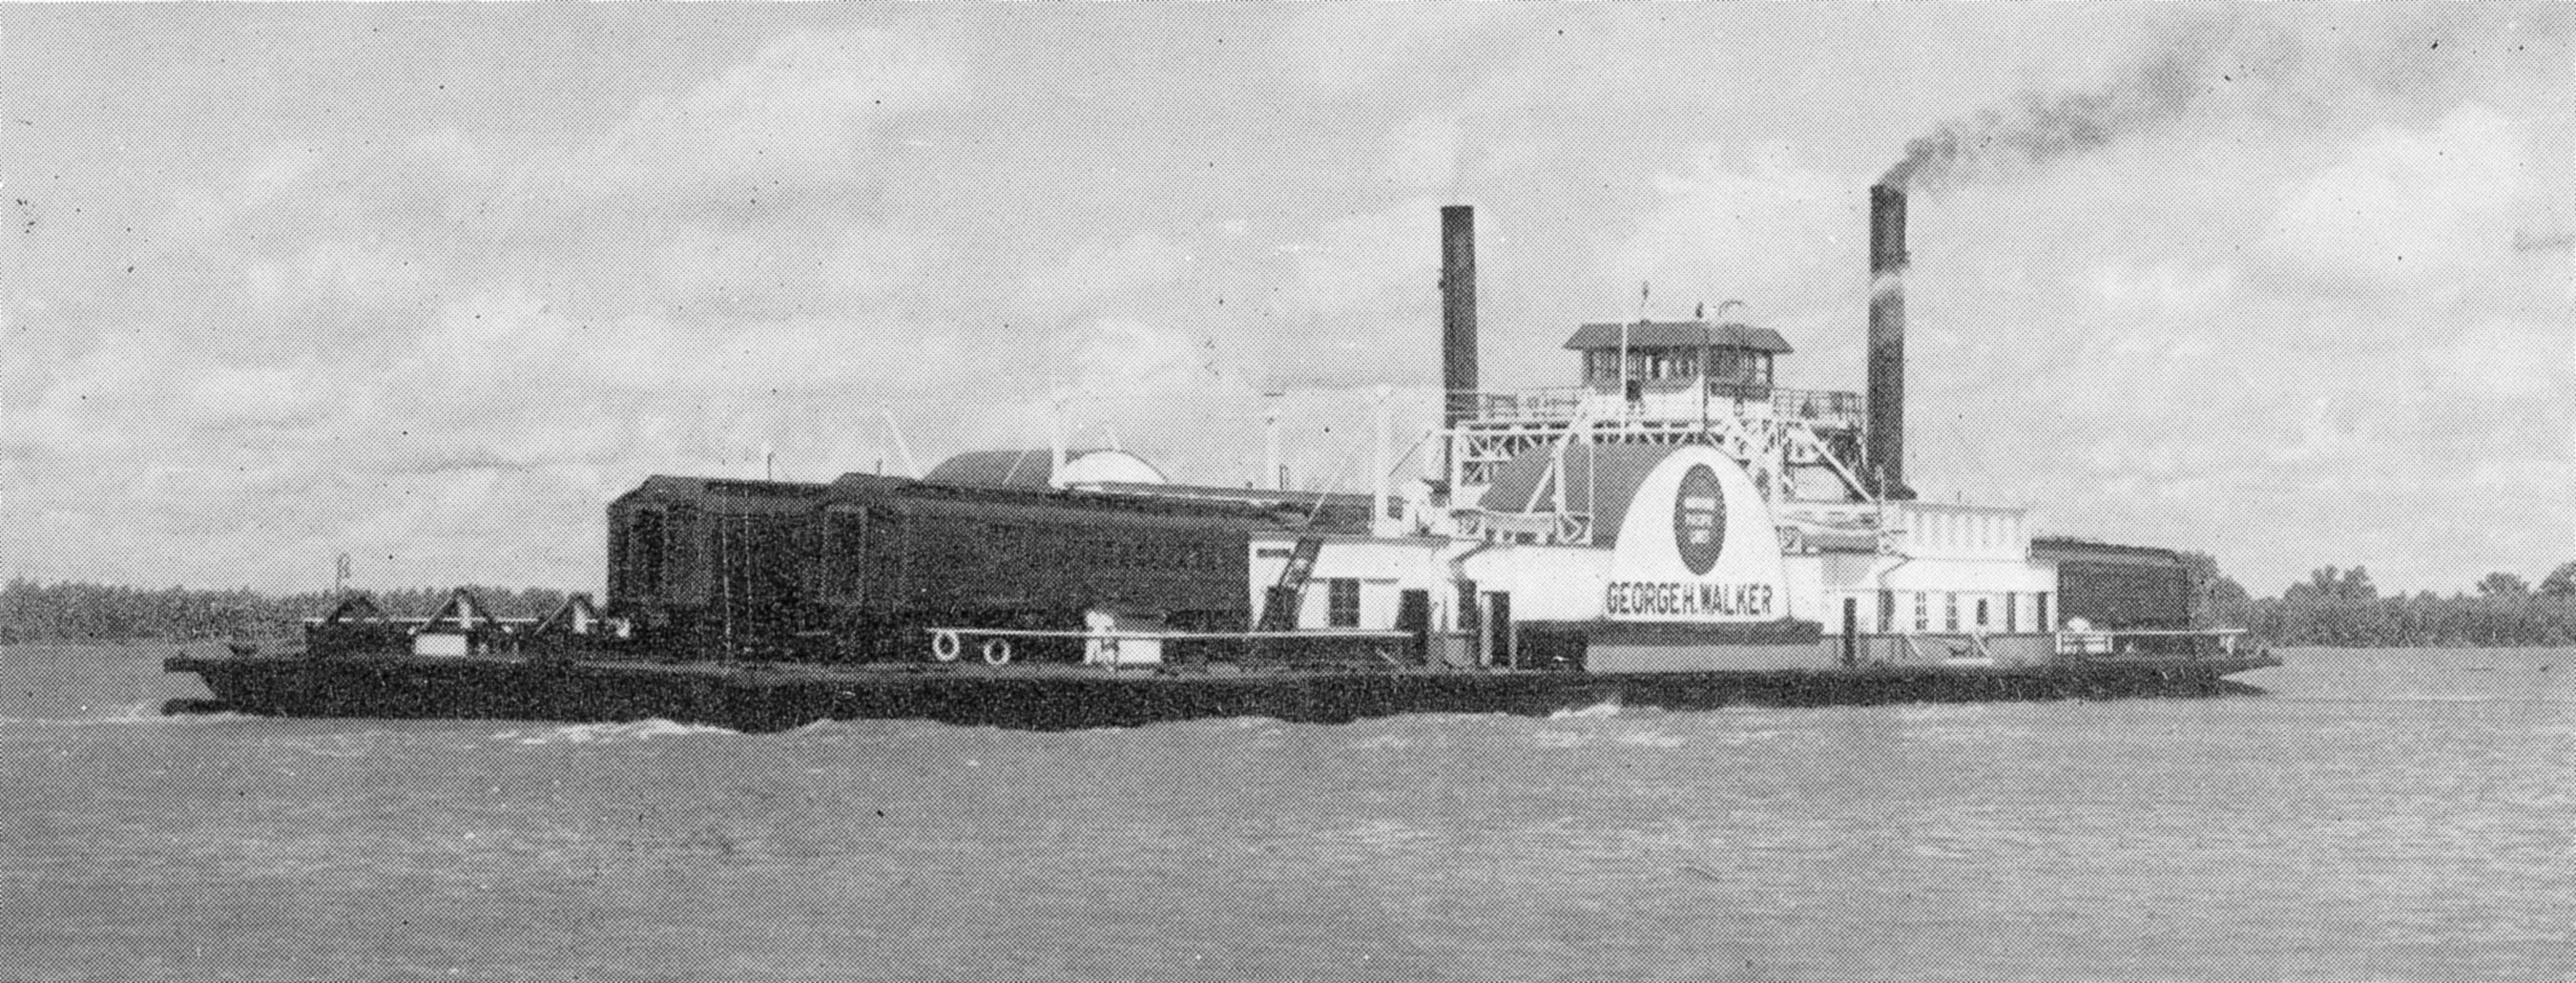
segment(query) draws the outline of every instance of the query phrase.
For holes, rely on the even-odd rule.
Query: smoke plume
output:
[[[2216,18],[2192,13],[2154,32],[2138,57],[2100,85],[2079,91],[2024,94],[2013,104],[1950,120],[1908,143],[1905,154],[1879,181],[1909,190],[1934,192],[2028,177],[2056,163],[2194,120],[2254,119],[2305,130],[2377,125],[2396,115],[2435,119],[2455,108],[2463,94],[2516,85],[2563,87],[2569,18],[2546,6],[2501,19],[2463,5],[2427,5],[2353,16],[2304,8],[2294,11],[2232,11]]]
[[[2192,112],[2204,99],[2224,88],[2250,83],[2249,61],[2228,56],[2237,29],[2226,23],[2196,24],[2173,31],[2156,49],[2100,88],[2072,93],[2026,94],[2014,108],[1989,108],[1966,118],[1951,120],[1908,143],[1906,154],[1879,182],[1906,189],[1936,192],[1970,184],[2012,179],[2035,172],[2057,161],[2101,149],[2131,135],[2148,131]]]

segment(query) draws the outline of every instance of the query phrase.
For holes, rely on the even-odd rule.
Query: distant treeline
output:
[[[114,641],[157,639],[177,641],[282,637],[298,633],[301,619],[327,614],[337,601],[329,590],[274,595],[245,589],[216,590],[154,589],[77,582],[43,583],[14,578],[0,589],[0,643],[81,640]],[[553,611],[568,595],[552,589],[468,586],[493,614],[502,617],[540,617]],[[396,617],[431,615],[449,596],[445,588],[405,588],[367,592],[381,610]]]
[[[2205,554],[2184,554],[2202,584],[2196,619],[2205,625],[2245,628],[2275,645],[2363,647],[2576,646],[2576,561],[2556,568],[2535,589],[2511,573],[2490,574],[2476,585],[2479,593],[2443,597],[2429,591],[2381,597],[2365,568],[2324,567],[2313,571],[2308,581],[2292,584],[2278,598],[2250,598],[2241,586],[2218,571]]]
[[[2351,647],[2576,646],[2576,562],[2557,568],[2533,590],[2511,574],[2493,574],[2479,584],[2480,594],[2379,596],[2365,568],[2323,567],[2276,598],[2253,598],[2205,554],[2183,554],[2201,587],[2195,619],[2205,626],[2242,627],[2273,644]],[[163,639],[177,641],[282,637],[296,634],[302,619],[326,614],[336,602],[328,590],[274,595],[250,590],[150,589],[78,582],[44,583],[14,578],[0,588],[0,642]],[[542,617],[563,604],[567,593],[551,589],[469,586],[493,614],[504,617]],[[368,592],[380,609],[393,616],[428,616],[447,600],[444,588],[405,588]]]
[[[2256,599],[2214,612],[2213,623],[2244,628],[2276,645],[2357,647],[2576,646],[2576,600],[2528,595],[2439,598],[2420,595],[2364,599]]]

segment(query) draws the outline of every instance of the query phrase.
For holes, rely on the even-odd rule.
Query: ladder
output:
[[[1321,537],[1301,537],[1297,542],[1277,584],[1268,589],[1259,624],[1260,631],[1294,631],[1303,595],[1312,575],[1323,541]]]

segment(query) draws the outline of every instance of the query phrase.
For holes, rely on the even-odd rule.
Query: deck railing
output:
[[[1472,420],[1502,422],[1568,420],[1581,416],[1603,419],[1638,416],[1679,418],[1697,416],[1703,403],[1701,393],[1690,380],[1649,383],[1641,387],[1637,399],[1629,400],[1614,387],[1565,386],[1506,392],[1457,392],[1449,394],[1452,407]],[[1857,392],[1792,389],[1784,387],[1713,381],[1706,383],[1707,405],[1712,413],[1732,413],[1759,408],[1774,416],[1829,425],[1858,425],[1866,410],[1865,399]]]
[[[1842,636],[1827,636],[1821,642],[1828,650],[1847,655],[1847,665],[2029,666],[2056,663],[2115,663],[2123,661],[2163,662],[2223,659],[2258,653],[2262,647],[2241,629],[2208,629],[2204,630],[2104,630],[1998,633],[1976,632],[1906,632],[1866,633],[1853,638],[1846,649]]]

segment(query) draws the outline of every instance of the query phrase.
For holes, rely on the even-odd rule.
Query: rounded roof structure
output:
[[[1039,488],[1101,483],[1166,484],[1169,480],[1160,470],[1138,456],[1122,450],[1096,449],[1068,451],[1063,475],[1054,474],[1050,449],[967,451],[946,459],[924,476],[925,481],[944,484]]]

